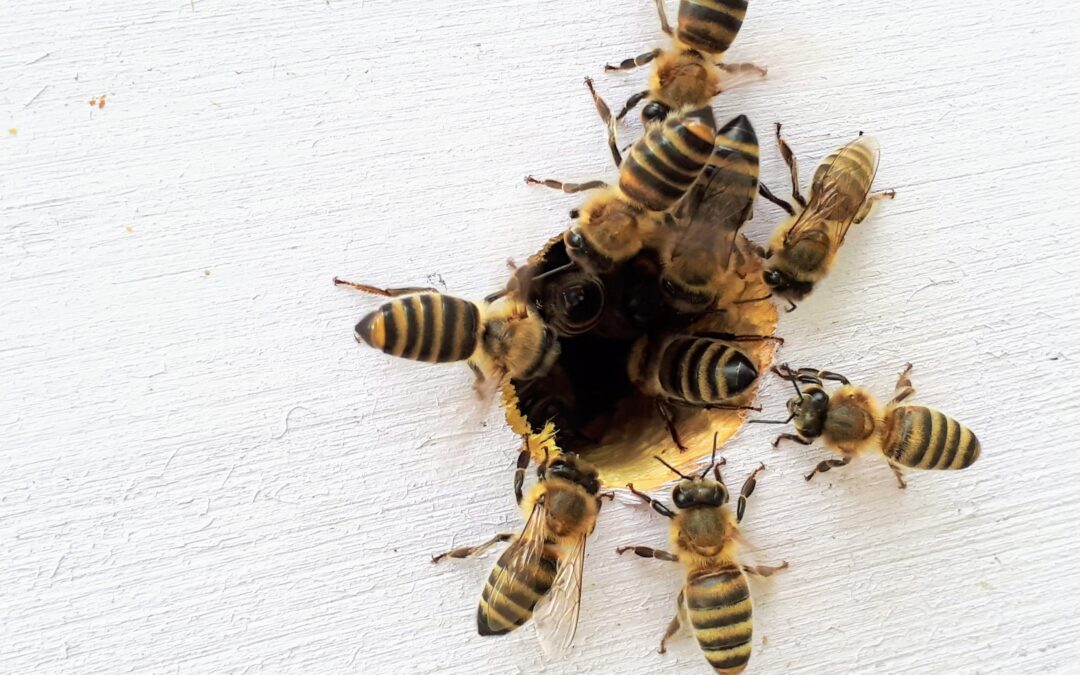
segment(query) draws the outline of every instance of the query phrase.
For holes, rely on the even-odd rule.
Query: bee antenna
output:
[[[575,267],[577,263],[571,262],[544,272],[531,278],[531,281],[537,281],[553,275],[557,274]]]
[[[673,472],[678,475],[682,478],[688,480],[693,480],[688,476],[687,476],[681,472],[673,466],[665,461],[662,457],[658,456],[654,456],[658,461]]]
[[[716,456],[718,449],[718,438],[719,432],[714,432],[712,452],[710,462],[703,471],[700,478],[704,478],[713,467],[716,466]]]
[[[748,423],[771,424],[787,424],[795,417],[793,412],[787,419],[783,420],[777,420],[755,419],[747,420]]]

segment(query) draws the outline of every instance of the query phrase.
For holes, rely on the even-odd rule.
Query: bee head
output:
[[[665,276],[660,279],[661,291],[666,302],[679,313],[686,314],[700,314],[709,308],[716,301],[716,294],[705,285],[699,286],[684,283]]]
[[[763,273],[764,282],[778,295],[795,300],[800,300],[806,297],[813,289],[813,282],[799,281],[780,269],[774,268],[768,268]]]
[[[787,403],[787,408],[798,432],[806,438],[814,438],[822,434],[829,407],[829,394],[819,387],[813,386],[789,399]]]
[[[720,473],[720,467],[726,463],[724,459],[716,462],[716,455],[718,448],[718,433],[714,433],[712,454],[710,463],[704,469],[700,475],[686,475],[681,472],[657,455],[656,459],[682,478],[672,491],[672,497],[675,504],[679,509],[685,509],[709,507],[720,507],[728,501],[729,495]],[[716,478],[707,478],[711,470]]]
[[[574,225],[564,233],[564,242],[567,253],[571,260],[582,268],[595,273],[605,273],[614,268],[614,260],[609,257],[598,252],[591,244],[583,233],[580,225]]]
[[[546,466],[546,478],[557,477],[563,480],[574,483],[585,489],[588,494],[595,495],[599,493],[600,485],[596,470],[577,459],[576,455],[569,453],[562,453],[551,464]],[[541,473],[542,479],[545,474]]]

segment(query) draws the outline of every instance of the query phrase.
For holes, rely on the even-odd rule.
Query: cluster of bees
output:
[[[501,533],[482,545],[453,549],[433,559],[469,558],[509,541],[483,588],[476,619],[480,635],[503,635],[533,619],[544,652],[556,656],[570,646],[577,625],[586,541],[595,526],[607,486],[624,487],[671,521],[672,553],[639,545],[616,550],[684,564],[686,580],[659,649],[684,625],[691,627],[709,665],[722,674],[742,671],[751,655],[752,609],[748,576],[768,576],[788,566],[751,566],[741,563],[739,526],[763,464],[744,481],[733,512],[716,451],[744,420],[780,339],[774,336],[778,299],[789,312],[826,276],[849,230],[894,192],[871,192],[880,154],[877,142],[863,134],[828,155],[815,170],[808,195],[801,194],[796,157],[775,126],[776,143],[792,177],[791,201],[780,198],[759,182],[759,146],[755,130],[744,114],[718,125],[710,102],[723,90],[766,74],[758,65],[721,62],[745,19],[746,0],[681,0],[676,27],[669,26],[662,0],[656,0],[662,27],[672,44],[606,68],[623,71],[653,64],[648,88],[632,96],[616,116],[586,80],[608,134],[608,144],[618,170],[617,183],[525,179],[567,193],[594,192],[571,216],[573,224],[513,272],[505,288],[477,303],[423,288],[381,288],[334,279],[336,283],[392,298],[356,324],[356,339],[393,356],[434,363],[467,362],[482,395],[501,395],[510,427],[524,439],[514,475],[514,493],[527,521],[521,533]],[[753,420],[795,427],[777,438],[808,445],[819,439],[839,456],[819,462],[805,478],[846,465],[863,450],[880,451],[903,489],[903,469],[963,469],[977,460],[981,449],[973,432],[944,413],[904,402],[914,393],[907,365],[883,408],[869,391],[832,372],[781,365],[771,371],[794,386],[786,420]],[[764,248],[740,233],[760,195],[788,213]],[[616,134],[619,121],[641,102],[645,134],[622,156]],[[665,482],[669,471],[677,475],[670,508],[645,492]],[[701,455],[685,451],[712,436],[711,461],[698,473],[689,469]],[[536,484],[525,492],[525,474],[531,461],[539,461]]]

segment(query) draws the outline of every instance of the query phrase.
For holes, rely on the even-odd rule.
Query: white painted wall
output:
[[[0,670],[7,672],[708,672],[692,640],[680,641],[665,658],[654,653],[681,578],[675,566],[613,555],[616,544],[664,544],[662,519],[633,505],[607,507],[589,551],[582,624],[569,660],[544,667],[530,629],[505,639],[480,639],[472,621],[480,587],[493,559],[432,567],[428,555],[521,524],[510,493],[515,440],[472,400],[467,370],[394,361],[353,343],[352,326],[374,301],[330,286],[334,274],[387,284],[425,284],[438,277],[455,293],[477,298],[503,282],[507,256],[521,259],[562,227],[575,200],[522,184],[527,171],[572,179],[611,175],[603,134],[580,80],[590,73],[611,101],[621,102],[645,75],[604,76],[599,66],[662,42],[648,0],[405,2],[285,0],[273,3],[80,1],[0,3],[0,526]],[[789,560],[792,568],[757,595],[755,672],[1074,672],[1080,655],[1076,526],[1080,519],[1078,339],[1080,90],[1076,66],[1079,9],[1061,2],[756,0],[730,59],[767,63],[771,77],[718,100],[721,116],[746,111],[764,135],[780,119],[806,168],[861,129],[876,134],[885,149],[878,186],[897,188],[898,199],[850,236],[838,268],[816,297],[782,320],[783,360],[838,369],[886,396],[902,363],[913,360],[920,399],[967,422],[983,439],[984,458],[964,475],[914,475],[903,494],[884,465],[866,460],[808,485],[800,477],[826,451],[767,447],[773,428],[746,428],[725,450],[734,482],[761,459],[768,463],[745,526],[766,561]],[[769,143],[762,175],[780,190],[786,172]],[[763,239],[779,213],[762,204],[750,233]],[[761,401],[780,412],[788,391],[770,381]]]

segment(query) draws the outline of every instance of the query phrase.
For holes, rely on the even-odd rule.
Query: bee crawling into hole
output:
[[[716,461],[717,441],[714,435],[712,460],[699,475],[686,475],[657,458],[681,478],[671,494],[677,511],[627,485],[631,491],[661,515],[671,519],[670,535],[674,553],[643,546],[624,546],[616,549],[618,555],[630,551],[642,557],[683,563],[686,573],[685,583],[676,600],[677,612],[667,628],[658,649],[661,654],[666,653],[666,643],[684,624],[689,623],[708,663],[719,673],[740,673],[750,660],[753,625],[751,595],[747,576],[768,577],[788,567],[787,561],[775,566],[749,566],[739,563],[738,550],[740,542],[739,525],[744,517],[748,500],[755,488],[757,476],[766,469],[763,464],[753,471],[743,484],[734,515],[728,505],[729,494],[720,472],[725,460]]]
[[[902,469],[953,470],[968,468],[977,460],[981,451],[980,443],[972,431],[947,415],[926,407],[901,403],[916,393],[908,376],[913,367],[909,362],[898,378],[893,397],[883,410],[868,390],[852,385],[845,377],[836,373],[806,368],[794,370],[784,364],[773,369],[775,373],[792,383],[797,393],[786,403],[790,416],[785,420],[750,420],[759,423],[782,424],[794,422],[796,434],[783,433],[772,442],[775,448],[783,439],[810,446],[816,438],[822,438],[827,446],[842,455],[840,459],[822,460],[805,478],[808,482],[817,474],[848,465],[856,455],[871,448],[880,450],[892,469],[901,489],[907,488]],[[830,395],[822,386],[825,380],[839,382],[841,386]],[[800,382],[811,385],[804,388],[799,387]]]

